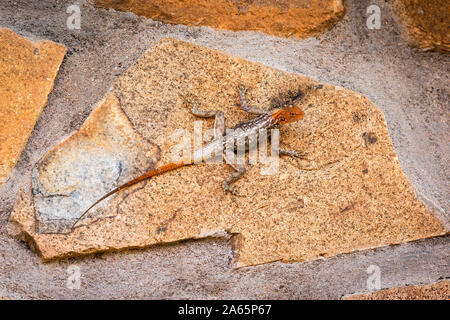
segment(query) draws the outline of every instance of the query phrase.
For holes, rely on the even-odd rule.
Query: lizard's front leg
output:
[[[231,173],[222,183],[222,187],[225,193],[228,191],[232,193],[233,195],[237,195],[237,193],[235,189],[231,184],[233,183],[243,176],[246,171],[245,165],[231,162],[230,162],[225,153],[224,158],[226,162],[226,163],[230,165],[236,172]]]
[[[247,90],[247,89],[240,85],[241,86],[238,86],[239,91],[241,100],[241,105],[244,111],[254,114],[260,115],[265,113],[268,111],[261,108],[254,107],[252,106],[248,106],[246,101],[245,94]]]
[[[180,94],[180,95],[183,99],[186,102],[192,104],[192,109],[191,107],[190,112],[194,115],[198,117],[205,118],[215,117],[214,130],[214,136],[216,140],[219,137],[224,135],[226,131],[224,112],[217,110],[202,110],[198,108],[198,105],[195,99],[188,100],[186,97]]]

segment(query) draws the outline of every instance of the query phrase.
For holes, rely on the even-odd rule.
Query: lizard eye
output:
[[[280,119],[281,122],[285,122],[287,120],[284,118],[285,117],[281,118]]]

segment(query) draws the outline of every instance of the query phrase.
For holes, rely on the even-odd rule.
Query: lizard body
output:
[[[241,87],[239,87],[242,107],[247,112],[258,115],[256,118],[240,123],[229,129],[231,133],[226,133],[225,122],[223,111],[211,111],[199,110],[195,101],[190,101],[193,105],[190,113],[203,118],[215,117],[214,130],[214,139],[201,149],[194,152],[193,159],[202,159],[205,161],[210,160],[217,150],[223,151],[235,148],[236,144],[244,143],[248,150],[248,137],[257,137],[261,129],[267,129],[270,135],[270,129],[278,128],[280,126],[303,119],[305,115],[303,111],[297,106],[291,106],[266,110],[248,106],[246,102],[245,95],[246,90]],[[75,222],[72,228],[87,214],[87,212],[100,202],[121,190],[129,187],[152,177],[185,166],[195,164],[194,160],[190,162],[184,163],[169,163],[151,170],[132,180],[114,189],[99,199],[88,208]],[[240,178],[245,172],[245,166],[232,161],[224,154],[225,162],[233,167],[236,171],[223,181],[222,185],[224,192],[228,191],[235,194],[235,191],[231,184]],[[295,152],[279,148],[279,153],[296,157],[302,157]],[[189,102],[183,95],[182,97],[185,101]]]

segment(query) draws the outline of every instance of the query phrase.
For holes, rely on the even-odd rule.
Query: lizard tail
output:
[[[191,163],[170,163],[162,166],[151,170],[132,180],[114,189],[99,199],[88,208],[75,222],[72,226],[72,230],[78,222],[95,206],[102,201],[107,198],[121,190],[131,186],[145,180],[163,173],[169,171],[185,166],[193,164],[193,160]]]

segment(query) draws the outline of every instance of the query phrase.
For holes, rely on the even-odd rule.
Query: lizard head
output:
[[[298,106],[291,106],[286,108],[278,109],[273,110],[272,117],[275,123],[283,125],[293,122],[298,121],[304,118],[305,114]]]

